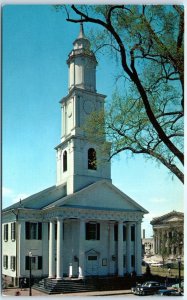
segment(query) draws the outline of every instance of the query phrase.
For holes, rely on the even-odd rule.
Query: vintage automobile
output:
[[[162,290],[158,290],[157,294],[161,296],[182,296],[181,292],[178,291],[174,289],[160,289]]]
[[[173,283],[172,288],[179,290],[179,283],[175,284],[174,285]],[[184,281],[181,281],[181,291],[185,290],[184,289]]]
[[[165,286],[164,285],[159,283],[160,282],[152,281],[148,281],[142,284],[137,284],[136,287],[132,287],[131,290],[132,293],[136,295],[151,295],[155,294],[158,290],[165,289]]]

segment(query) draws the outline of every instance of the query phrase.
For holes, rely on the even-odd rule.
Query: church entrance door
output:
[[[98,255],[88,255],[87,258],[87,276],[94,275],[98,275]]]

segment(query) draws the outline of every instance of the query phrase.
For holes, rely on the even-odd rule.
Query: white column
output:
[[[127,272],[130,273],[131,273],[131,224],[129,223],[125,223],[127,224],[126,227],[127,238],[126,239],[126,254]]]
[[[158,253],[160,256],[160,236],[161,238],[160,232],[158,232]]]
[[[49,255],[49,240],[48,236],[49,238],[48,231],[49,229],[48,222],[43,222],[42,225],[42,242],[44,246],[45,244],[45,247],[42,247],[42,250],[43,262],[46,261],[48,259]],[[43,263],[43,273],[46,274],[47,274],[49,270],[49,265],[47,261],[45,264]]]
[[[141,221],[140,221],[136,223],[135,232],[135,242],[136,240],[135,245],[135,267],[136,273],[137,275],[141,275],[142,273],[142,248],[141,231]]]
[[[154,230],[153,233],[153,254],[156,254],[156,234]]]
[[[158,254],[158,232],[156,232],[156,249],[155,253]]]
[[[84,248],[85,232],[85,222],[84,220],[80,220],[80,227],[79,244],[79,278],[84,278],[84,271],[85,265],[84,267],[85,263],[84,263],[85,261],[85,253]]]
[[[109,250],[108,248],[109,254],[108,260],[109,262],[109,274],[112,274],[110,275],[114,274],[114,263],[116,263],[112,260],[112,256],[113,256],[115,251],[114,248],[114,223],[109,223]]]
[[[18,249],[17,262],[16,261],[17,267],[17,276],[20,277],[24,275],[25,271],[25,255],[29,255],[27,254],[29,253],[25,254],[24,248],[25,250],[25,222],[23,221],[19,221],[17,224],[16,230],[17,229],[18,229],[17,233],[18,239]]]
[[[63,220],[61,219],[57,219],[57,253],[56,258],[57,258],[56,262],[57,278],[58,279],[62,279],[63,277]]]
[[[123,223],[124,222],[120,221],[118,223],[118,276],[123,276]]]
[[[49,278],[54,278],[55,276],[55,253],[54,249],[55,237],[55,225],[53,221],[50,221],[50,225],[49,242]]]

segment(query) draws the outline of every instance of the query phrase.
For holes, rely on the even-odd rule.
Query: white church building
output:
[[[17,284],[19,279],[24,277],[29,278],[29,255],[32,262],[32,275],[36,278],[53,278],[61,280],[66,277],[72,277],[83,278],[87,276],[110,276],[114,275],[122,277],[125,273],[135,271],[139,276],[141,272],[142,253],[141,232],[141,224],[143,217],[148,211],[112,184],[111,175],[111,164],[107,157],[100,156],[99,145],[89,142],[86,138],[85,133],[82,129],[86,119],[90,113],[104,108],[105,95],[96,92],[96,70],[97,62],[94,54],[90,49],[90,42],[85,36],[82,23],[79,35],[73,44],[73,49],[70,53],[67,61],[69,72],[69,84],[68,95],[60,101],[62,113],[62,131],[60,143],[56,147],[57,178],[56,185],[44,190],[6,208],[2,212],[2,274],[11,280],[13,284]]]

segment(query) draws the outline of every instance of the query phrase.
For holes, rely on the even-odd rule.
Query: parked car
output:
[[[156,263],[151,263],[151,267],[163,267],[163,263],[158,262]]]
[[[177,284],[173,284],[172,287],[172,288],[177,289],[179,289],[179,283],[175,283]],[[181,288],[183,291],[184,287],[184,281],[181,281]]]
[[[176,289],[160,289],[162,290],[158,290],[157,294],[161,296],[181,296],[181,293],[180,292],[175,290]]]
[[[148,281],[146,282],[141,285],[142,284],[137,284],[136,287],[132,287],[131,290],[132,293],[136,295],[151,295],[155,294],[158,290],[163,289],[165,289],[165,286],[164,285],[159,283],[160,282],[152,281]]]

